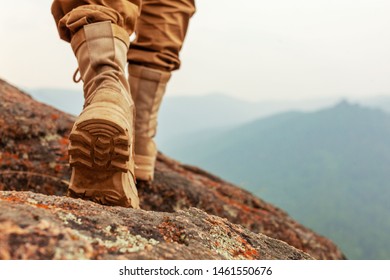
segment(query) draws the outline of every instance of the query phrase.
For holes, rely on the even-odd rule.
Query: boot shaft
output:
[[[84,85],[85,107],[92,102],[95,93],[100,89],[105,87],[113,89],[119,92],[129,92],[129,85],[125,74],[126,58],[129,45],[129,37],[126,31],[116,25],[106,21],[87,25],[73,36],[71,43],[72,48],[78,61],[80,75]]]
[[[166,90],[166,86],[171,76],[171,73],[136,65],[129,65],[129,81],[131,89],[131,93],[136,109],[136,116],[135,129],[136,137],[152,138],[156,135],[158,114],[162,100]]]
[[[135,133],[135,163],[136,165],[135,172],[137,179],[149,181],[153,180],[155,164],[157,153],[157,148],[153,138],[156,134],[158,113],[166,88],[167,83],[171,76],[170,72],[165,72],[137,65],[129,65],[129,79],[131,90],[131,94],[135,104],[136,110]]]

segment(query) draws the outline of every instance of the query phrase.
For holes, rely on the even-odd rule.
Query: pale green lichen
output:
[[[46,136],[40,138],[42,144],[43,141],[44,142],[49,142],[59,140],[57,139],[62,138],[57,134],[49,134],[45,135]]]
[[[37,201],[31,198],[27,198],[26,202],[32,205],[36,205],[39,203]]]
[[[230,216],[235,218],[236,216],[237,218],[238,213],[237,209],[233,209],[230,205],[223,205],[223,207],[224,211],[228,213]]]
[[[102,229],[103,236],[97,237],[98,236],[93,237],[89,236],[75,229],[72,229],[72,233],[78,237],[78,239],[82,239],[86,241],[90,244],[97,244],[98,246],[102,246],[109,249],[117,248],[120,253],[131,253],[138,252],[159,244],[159,241],[152,239],[147,239],[139,235],[134,235],[130,233],[127,227],[119,225],[114,227],[109,225]],[[60,210],[57,214],[59,218],[63,221],[65,225],[68,225],[70,221],[74,222],[77,224],[82,225],[82,220],[71,213],[65,213]],[[107,235],[107,239],[103,238]]]
[[[108,249],[117,248],[120,253],[131,253],[138,252],[159,244],[159,241],[152,239],[147,239],[139,235],[133,235],[129,232],[127,228],[123,226],[118,226],[114,229],[110,226],[108,226],[103,229],[103,233],[110,237],[115,237],[115,240],[103,239],[105,238],[87,236],[78,231],[74,232],[78,237],[88,241],[90,244],[94,243],[100,246],[106,247]]]
[[[57,214],[59,218],[63,221],[65,225],[69,224],[69,221],[75,222],[75,223],[80,225],[82,224],[81,219],[76,217],[76,216],[71,213],[67,213],[60,211],[58,211]]]
[[[153,246],[159,243],[157,240],[151,239],[147,239],[139,235],[133,235],[129,232],[127,228],[123,226],[117,226],[113,230],[111,226],[107,226],[104,230],[104,232],[112,236],[116,236],[114,241],[110,240],[101,240],[101,238],[99,243],[108,248],[119,248],[119,252],[124,253],[131,253],[141,251],[151,245]]]
[[[211,247],[214,251],[223,256],[227,259],[245,260],[246,258],[240,255],[235,256],[234,257],[232,253],[237,251],[246,250],[242,243],[239,242],[234,236],[230,236],[219,227],[212,227],[207,238],[211,245]]]

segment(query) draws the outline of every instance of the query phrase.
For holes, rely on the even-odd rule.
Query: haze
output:
[[[175,73],[168,90],[170,96],[206,94],[212,92],[219,92],[249,100],[283,100],[337,96],[344,97],[358,97],[381,94],[390,94],[390,1],[370,0],[276,0],[272,1],[256,0],[237,1],[229,0],[198,0],[197,5],[197,12],[192,21],[182,53],[182,68]],[[46,88],[81,89],[81,85],[75,85],[71,78],[76,67],[76,61],[69,45],[59,39],[50,11],[51,0],[29,1],[2,1],[0,12],[0,34],[1,38],[0,57],[0,77],[22,88]]]

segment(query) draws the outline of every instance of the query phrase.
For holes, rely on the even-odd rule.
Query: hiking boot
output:
[[[131,89],[131,94],[134,101],[136,110],[135,131],[135,175],[138,180],[151,181],[154,177],[154,171],[157,154],[157,148],[153,139],[156,134],[157,128],[157,121],[158,113],[165,91],[167,82],[169,81],[171,75],[170,72],[165,72],[158,70],[137,65],[129,65],[129,82]]]
[[[84,92],[85,102],[83,110],[77,119],[70,134],[69,156],[72,173],[68,194],[72,197],[85,199],[106,205],[139,208],[139,200],[135,184],[134,163],[134,105],[129,90],[129,86],[125,74],[126,57],[129,45],[129,35],[125,30],[118,26],[106,21],[86,25],[72,37],[71,44],[73,50],[78,61],[80,76],[84,83]]]

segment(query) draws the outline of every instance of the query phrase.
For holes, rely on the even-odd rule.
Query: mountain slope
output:
[[[187,166],[159,154],[153,183],[137,182],[142,210],[122,209],[118,207],[105,207],[88,202],[65,197],[70,174],[67,156],[68,136],[75,118],[35,100],[0,79],[0,245],[0,258],[54,258],[53,249],[60,253],[69,253],[69,248],[88,248],[80,258],[170,258],[248,258],[307,258],[306,254],[298,253],[292,246],[318,259],[344,259],[344,255],[332,242],[293,220],[283,211],[237,187],[195,167]],[[151,238],[159,242],[151,244],[142,243],[142,252],[129,253],[128,248]],[[260,234],[265,234],[274,239],[270,251],[261,251],[269,240]],[[102,232],[101,226],[108,227],[107,222],[115,222],[111,232]],[[223,242],[214,238],[214,233],[225,238]],[[202,241],[197,238],[201,235],[213,237]],[[187,217],[199,213],[193,220]],[[124,253],[118,254],[118,249],[124,249]],[[191,211],[192,206],[201,210]],[[215,248],[222,244],[222,250]],[[78,257],[72,253],[69,258]],[[247,247],[247,243],[257,246]],[[200,226],[205,223],[211,227]],[[44,194],[37,195],[29,192]],[[152,250],[143,250],[147,247]]]
[[[219,133],[210,138],[203,137],[200,141],[195,137],[177,145],[181,149],[173,150],[171,155],[185,162],[198,165],[243,186],[286,210],[295,218],[336,241],[346,253],[349,258],[390,259],[390,247],[387,236],[390,231],[389,207],[390,195],[390,116],[381,111],[343,102],[334,107],[312,113],[302,113],[294,112],[282,114],[246,124],[235,129]]]

